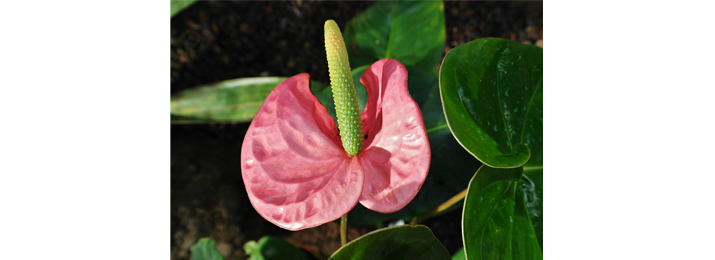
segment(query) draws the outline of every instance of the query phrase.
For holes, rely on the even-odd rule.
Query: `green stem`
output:
[[[437,207],[429,211],[424,213],[411,221],[410,224],[414,225],[424,220],[440,213],[446,210],[464,198],[467,192],[467,188],[461,192]]]
[[[340,235],[341,237],[341,246],[344,246],[347,242],[347,215],[348,215],[347,213],[341,217]]]

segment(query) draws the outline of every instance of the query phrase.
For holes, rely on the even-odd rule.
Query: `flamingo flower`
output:
[[[383,213],[399,211],[413,199],[424,182],[430,163],[431,152],[420,109],[409,94],[407,86],[407,71],[401,63],[392,59],[382,59],[371,65],[363,74],[360,81],[366,88],[368,99],[364,111],[359,113],[344,43],[337,24],[330,19],[326,24],[326,41],[331,79],[338,118],[338,127],[328,114],[326,109],[309,90],[309,75],[305,73],[286,79],[271,92],[260,108],[246,133],[241,152],[241,167],[244,183],[252,205],[262,217],[282,228],[296,230],[317,226],[337,219],[346,214],[359,202],[368,209]]]

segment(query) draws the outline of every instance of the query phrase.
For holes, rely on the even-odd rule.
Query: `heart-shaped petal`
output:
[[[364,134],[368,136],[363,146],[363,151],[359,154],[365,175],[365,182],[360,199],[360,203],[369,209],[383,213],[390,213],[401,209],[413,199],[423,184],[430,165],[431,153],[422,115],[416,103],[409,94],[407,86],[407,71],[401,63],[392,59],[382,59],[370,66],[363,74],[360,81],[366,87],[368,99],[365,109],[361,115]]]
[[[364,179],[363,168],[356,157],[350,158],[342,148],[335,123],[327,113],[326,109],[312,94],[309,89],[309,75],[304,73],[290,78],[278,85],[269,95],[262,105],[246,133],[241,152],[241,168],[243,178],[251,203],[261,216],[280,227],[291,230],[298,230],[319,225],[336,219],[345,214],[355,206],[361,194]]]

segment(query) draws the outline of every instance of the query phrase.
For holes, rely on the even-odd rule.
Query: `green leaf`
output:
[[[406,66],[429,66],[433,68],[440,60],[445,40],[445,24],[443,3],[439,1],[420,1],[416,2],[378,2],[361,14],[353,18],[346,27],[344,35],[351,63],[355,67],[370,64],[382,58],[392,58],[398,60]]]
[[[258,242],[252,241],[247,242],[244,246],[245,253],[250,256],[249,260],[304,260],[306,259],[300,250],[292,244],[282,239],[267,236],[263,236]]]
[[[171,114],[175,116],[179,116],[201,122],[213,122],[217,121],[230,122],[250,122],[269,93],[281,82],[287,78],[284,77],[258,77],[254,78],[244,78],[228,80],[212,84],[204,85],[185,90],[176,94],[171,97]]]
[[[535,231],[541,248],[543,249],[543,173],[542,166],[524,166],[523,190],[525,194],[525,203],[529,214],[530,220]]]
[[[440,90],[444,104],[444,112],[453,134],[468,151],[485,164],[499,168],[523,166],[524,178],[518,183],[524,187],[517,190],[523,192],[525,197],[517,196],[516,203],[517,211],[525,207],[523,216],[528,217],[528,221],[516,217],[516,225],[524,225],[522,229],[533,228],[540,249],[543,244],[543,68],[543,50],[539,47],[521,44],[506,40],[487,38],[473,41],[453,49],[445,56],[440,73]],[[488,173],[497,170],[483,167],[479,171]]]
[[[343,246],[330,257],[331,260],[345,260],[349,259],[353,260],[368,259],[372,260],[383,259],[397,260],[404,259],[433,259],[437,260],[442,259],[451,259],[449,253],[433,234],[430,229],[422,225],[404,225],[393,227],[385,228],[371,232]]]
[[[476,40],[455,48],[446,55],[440,70],[440,90],[445,113],[450,129],[461,145],[484,164],[497,168],[512,168],[522,166],[530,159],[530,149],[540,149],[542,141],[543,50],[537,46],[522,44],[503,39],[487,38]],[[543,159],[535,158],[538,162]]]
[[[408,89],[419,106],[423,105],[432,88],[431,84],[420,84],[425,80],[429,81],[432,75],[425,75],[435,70],[441,58],[445,42],[445,23],[443,2],[439,1],[416,1],[414,2],[377,2],[364,12],[354,18],[347,24],[344,35],[351,66],[357,67],[371,64],[380,59],[391,58],[399,61],[408,69]],[[429,87],[421,87],[425,85]]]
[[[499,169],[489,167],[484,164],[477,172],[471,181],[464,201],[462,230],[466,256],[470,260],[479,259],[544,259],[537,237],[530,221],[529,213],[525,204],[525,193],[521,181],[523,168]]]
[[[175,16],[175,15],[194,3],[197,0],[171,0],[171,17]]]
[[[269,93],[280,83],[287,77],[256,77],[254,78],[242,78],[223,81],[217,83],[199,86],[179,92],[171,97],[171,107],[172,123],[196,123],[219,122],[229,123],[250,122],[253,118]],[[311,88],[326,88],[323,84],[311,81]]]
[[[466,260],[466,257],[464,248],[460,248],[459,250],[452,255],[452,260]]]
[[[191,253],[191,260],[223,260],[223,258],[219,252],[216,248],[216,243],[210,238],[201,238],[198,242],[190,247]]]

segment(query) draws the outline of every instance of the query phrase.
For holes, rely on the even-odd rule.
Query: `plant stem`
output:
[[[347,215],[348,215],[347,213],[341,217],[340,235],[341,237],[341,246],[344,246],[347,242]]]
[[[428,218],[438,214],[444,211],[463,199],[464,199],[465,195],[466,195],[467,189],[466,189],[461,192],[437,207],[429,211],[424,213],[411,221],[410,224],[413,225],[418,223]]]

